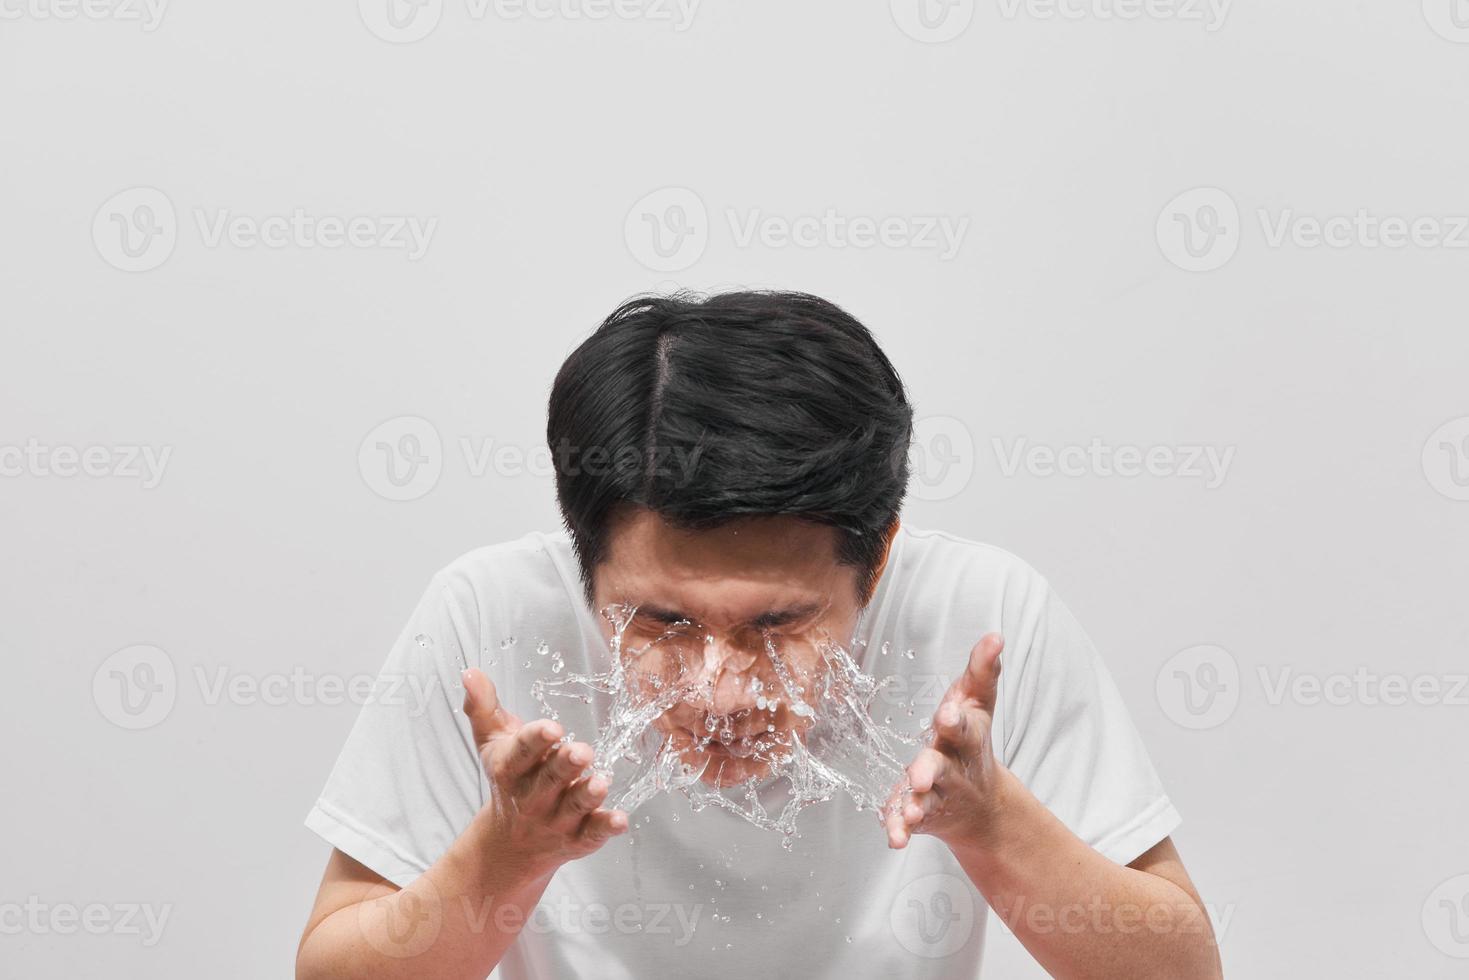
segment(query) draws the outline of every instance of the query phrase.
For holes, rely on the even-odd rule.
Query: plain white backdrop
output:
[[[651,288],[795,287],[833,299],[870,324],[908,384],[923,422],[910,520],[1005,546],[1047,574],[1105,655],[1185,821],[1176,838],[1219,927],[1230,977],[1449,978],[1469,969],[1469,689],[1469,399],[1465,288],[1469,280],[1469,3],[1134,0],[771,3],[767,0],[346,3],[0,0],[0,365],[0,634],[4,791],[0,814],[0,974],[21,976],[274,977],[289,972],[327,848],[301,825],[357,711],[341,688],[374,672],[430,575],[462,551],[558,523],[540,446],[548,385],[561,360],[620,300]],[[1043,975],[992,923],[986,977]]]

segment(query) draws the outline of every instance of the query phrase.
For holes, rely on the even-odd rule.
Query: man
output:
[[[986,902],[1055,977],[1210,978],[1221,974],[1211,927],[1169,835],[1178,821],[1108,675],[1080,626],[1037,573],[1005,551],[901,524],[912,416],[900,379],[865,327],[833,305],[806,294],[738,292],[707,298],[644,298],[622,305],[565,362],[550,393],[548,435],[567,534],[537,534],[465,555],[436,576],[385,665],[383,677],[437,693],[427,704],[366,706],[307,824],[335,847],[298,954],[298,977],[483,977],[495,966],[503,977],[974,977],[980,969]],[[542,719],[529,690],[534,679],[607,670],[615,631],[618,648],[660,651],[631,683],[673,667],[701,693],[667,709],[654,722],[709,786],[760,789],[773,755],[799,742],[812,717],[799,708],[823,671],[822,643],[841,643],[868,673],[892,678],[932,720],[881,818],[837,800],[804,811],[791,846],[725,808],[691,809],[678,794],[659,794],[630,813],[606,807],[607,778],[589,770],[601,697]]]

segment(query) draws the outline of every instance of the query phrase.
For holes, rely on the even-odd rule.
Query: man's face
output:
[[[671,684],[692,693],[661,715],[655,724],[673,740],[687,763],[704,768],[704,782],[725,786],[769,771],[768,756],[780,754],[813,720],[798,713],[786,685],[790,683],[805,700],[824,667],[820,642],[847,643],[859,615],[858,569],[837,561],[838,531],[789,517],[749,517],[713,529],[692,531],[675,528],[646,508],[633,508],[621,513],[610,529],[607,559],[595,568],[593,600],[598,611],[614,605],[637,610],[628,621],[621,643],[628,684],[649,701]],[[604,637],[611,642],[614,625],[603,618]]]

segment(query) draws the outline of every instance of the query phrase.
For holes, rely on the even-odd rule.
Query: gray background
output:
[[[151,24],[105,4],[64,20],[65,6],[10,2],[0,34],[0,277],[5,383],[0,390],[0,447],[171,447],[157,486],[123,472],[67,476],[30,461],[0,477],[4,804],[0,811],[0,904],[169,906],[164,937],[6,928],[0,946],[7,975],[287,976],[326,848],[300,825],[358,708],[307,697],[210,696],[214,679],[372,675],[430,573],[466,549],[556,524],[551,482],[540,473],[474,472],[460,445],[537,446],[549,382],[562,357],[623,297],[654,287],[788,286],[827,295],[869,322],[907,380],[931,438],[908,519],[1008,547],[1048,574],[1105,654],[1185,821],[1176,839],[1222,928],[1225,966],[1232,977],[1459,977],[1469,955],[1469,874],[1466,694],[1379,704],[1370,681],[1332,704],[1270,690],[1284,676],[1330,680],[1362,669],[1454,686],[1465,671],[1469,470],[1465,234],[1469,3],[1342,3],[1239,0],[1222,23],[1163,16],[1060,18],[994,0],[945,8],[948,41],[925,41],[906,5],[703,1],[688,28],[647,16],[519,18],[447,0],[431,32],[409,44],[382,27],[382,3],[172,4]],[[198,225],[224,209],[252,220],[297,208],[317,217],[438,220],[428,249],[211,244]],[[1009,472],[994,444],[1210,447],[1235,453],[1220,485],[1189,475]],[[738,238],[752,212],[787,219],[833,210],[847,218],[969,221],[953,257],[915,242],[848,247],[831,234],[812,247]],[[1281,215],[1356,215],[1437,221],[1458,244],[1307,246],[1268,234]],[[368,432],[402,415],[424,418],[441,438],[438,480],[411,501],[390,501]],[[131,731],[109,686],[114,653],[142,644],[164,651],[175,671],[160,718]],[[132,219],[137,187],[161,190],[173,212],[177,243],[155,237],[143,271],[122,271],[114,215]],[[987,976],[1042,976],[992,924]],[[670,270],[651,257],[649,220],[693,231]],[[1200,186],[1184,214],[1209,250],[1186,271],[1174,198]]]

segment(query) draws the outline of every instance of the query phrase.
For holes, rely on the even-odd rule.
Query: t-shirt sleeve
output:
[[[431,583],[390,652],[319,797],[307,816],[306,825],[329,843],[402,888],[429,868],[461,833],[481,806],[483,786],[469,726],[462,712],[462,669],[477,662],[479,623],[472,597],[459,594],[443,573]]]
[[[1001,677],[1003,760],[1020,781],[1078,837],[1108,858],[1120,864],[1128,864],[1171,833],[1182,821],[1165,791],[1116,686],[1091,641],[1068,608],[1043,584],[1022,619],[1021,654],[1012,661],[1007,648]]]

